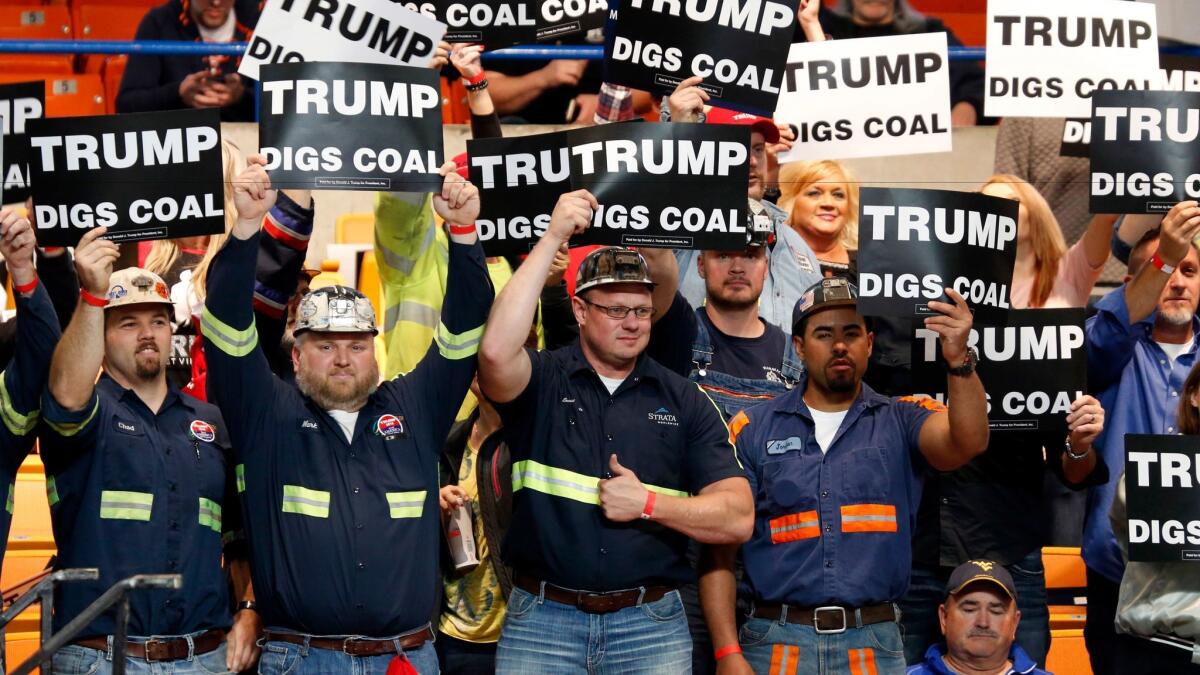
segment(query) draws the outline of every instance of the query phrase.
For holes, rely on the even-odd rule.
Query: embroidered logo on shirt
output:
[[[803,440],[800,437],[795,436],[784,439],[768,440],[766,447],[767,455],[780,455],[792,450],[802,450],[804,446]]]
[[[378,420],[375,427],[375,433],[387,439],[398,438],[402,438],[406,435],[403,423],[403,416],[398,416],[390,414],[384,414]]]
[[[211,442],[215,440],[215,428],[208,422],[201,420],[193,420],[190,425],[189,432],[192,438],[205,442]]]
[[[660,407],[658,410],[648,413],[648,418],[649,420],[661,425],[678,426],[678,421],[675,415],[671,413],[666,407]]]
[[[304,419],[301,421],[300,428],[303,430],[319,430],[319,425],[315,420],[309,419]]]

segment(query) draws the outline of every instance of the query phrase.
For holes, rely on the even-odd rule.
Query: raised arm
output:
[[[1143,265],[1128,284],[1125,295],[1129,324],[1134,325],[1156,312],[1159,298],[1172,274],[1166,272],[1165,266],[1178,267],[1187,255],[1193,241],[1200,233],[1200,205],[1195,201],[1184,201],[1175,205],[1163,219],[1158,249],[1155,256],[1163,264],[1164,269],[1153,263]]]
[[[648,266],[651,278],[655,285],[652,295],[652,302],[655,312],[653,319],[655,323],[665,316],[674,301],[676,292],[679,284],[678,262],[672,249],[643,247],[639,249]]]
[[[449,53],[449,61],[458,70],[464,81],[468,106],[470,110],[472,139],[502,137],[501,125],[485,77],[480,84],[471,85],[471,81],[478,81],[484,74],[481,62],[482,45],[470,45],[456,44],[451,46]]]
[[[919,446],[922,453],[933,468],[940,471],[950,471],[963,465],[986,449],[989,435],[986,394],[977,373],[973,371],[967,376],[948,374],[947,391],[950,403],[948,412],[931,415],[922,426],[919,437]],[[954,304],[933,301],[929,303],[930,310],[941,313],[925,319],[925,327],[938,333],[943,356],[950,367],[958,367],[967,360],[967,342],[974,319],[964,298],[952,289],[947,288],[946,292]]]
[[[797,10],[797,20],[808,42],[821,42],[826,40],[826,36],[819,22],[819,12],[821,5],[821,0],[800,0]]]
[[[1098,268],[1106,262],[1110,253],[1110,242],[1114,224],[1117,218],[1115,214],[1097,214],[1092,217],[1088,227],[1080,238],[1089,266],[1093,268]]]
[[[524,391],[530,380],[532,366],[524,347],[550,267],[560,246],[568,241],[572,235],[584,231],[590,224],[593,212],[599,206],[596,198],[585,189],[563,194],[558,200],[546,232],[498,296],[491,310],[479,355],[479,383],[484,395],[496,403],[505,403],[513,400]]]

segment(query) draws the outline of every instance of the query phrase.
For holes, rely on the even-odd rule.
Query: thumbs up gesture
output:
[[[648,491],[633,472],[619,463],[617,455],[613,453],[608,464],[613,477],[599,481],[599,501],[605,517],[616,522],[628,522],[639,518],[646,503]]]

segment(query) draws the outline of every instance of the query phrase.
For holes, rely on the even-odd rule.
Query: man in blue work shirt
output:
[[[1176,204],[1162,221],[1160,236],[1144,239],[1131,253],[1128,282],[1099,300],[1096,313],[1086,324],[1088,355],[1088,383],[1109,415],[1105,430],[1094,444],[1109,467],[1124,466],[1124,438],[1126,434],[1176,434],[1180,391],[1196,359],[1196,332],[1200,325],[1195,313],[1200,293],[1200,256],[1193,242],[1200,233],[1200,208],[1195,200]],[[1118,591],[1124,567],[1121,551],[1112,531],[1109,515],[1120,471],[1111,471],[1108,482],[1089,491],[1083,539],[1083,557],[1087,566],[1088,608],[1085,639],[1093,669],[1098,675],[1115,674],[1116,649],[1137,648],[1139,639],[1115,634],[1114,621]]]
[[[984,450],[988,437],[986,395],[975,371],[976,353],[966,345],[973,319],[965,300],[951,288],[945,291],[954,304],[932,301],[925,327],[936,332],[948,372],[949,409],[929,399],[892,399],[878,395],[861,381],[872,349],[872,335],[857,308],[857,290],[845,279],[831,278],[811,286],[793,312],[793,341],[807,371],[795,390],[736,415],[729,425],[757,503],[754,535],[742,548],[745,591],[755,603],[739,637],[735,627],[734,546],[708,548],[700,582],[702,604],[716,650],[714,654],[723,670],[796,673],[901,672],[905,664],[895,603],[909,583],[911,540],[923,471],[956,469]]]
[[[240,451],[240,479],[258,603],[266,630],[260,672],[268,675],[348,672],[383,673],[394,663],[399,672],[438,673],[429,621],[438,609],[440,529],[438,454],[475,373],[475,355],[493,293],[473,224],[479,211],[478,191],[445,164],[443,189],[433,197],[434,208],[447,222],[450,244],[446,294],[435,340],[413,372],[381,384],[374,354],[375,318],[369,300],[353,289],[337,286],[311,291],[299,304],[293,351],[295,385],[272,375],[255,330],[252,299],[260,222],[276,197],[258,154],[235,186],[239,218],[224,249],[214,259],[201,323],[209,369],[209,385],[230,424],[230,433]]]
[[[113,584],[134,574],[177,573],[184,577],[181,590],[138,591],[130,599],[126,672],[150,672],[165,666],[175,673],[202,673],[249,668],[257,652],[258,617],[249,604],[231,618],[230,575],[239,601],[252,600],[234,480],[233,456],[223,420],[216,407],[183,394],[165,376],[170,351],[172,306],[166,285],[160,277],[136,267],[112,273],[118,245],[102,238],[105,227],[88,230],[74,250],[81,290],[80,303],[54,355],[43,410],[46,426],[41,443],[53,529],[58,550],[56,568],[99,568],[99,580],[62,585],[55,597],[54,627],[57,632]],[[75,642],[53,655],[54,674],[111,673],[115,609],[93,621]],[[223,555],[229,572],[222,570]]]
[[[677,673],[690,671],[692,645],[678,587],[695,577],[685,558],[688,536],[707,543],[740,543],[749,535],[753,515],[751,495],[718,410],[694,384],[660,366],[644,354],[653,313],[652,283],[640,254],[617,246],[595,250],[581,264],[572,306],[581,333],[578,342],[553,352],[532,352],[523,348],[546,275],[559,247],[589,226],[598,202],[587,190],[561,195],[545,234],[501,293],[490,316],[480,355],[480,388],[501,414],[513,461],[514,515],[502,552],[515,575],[498,649],[498,673]]]

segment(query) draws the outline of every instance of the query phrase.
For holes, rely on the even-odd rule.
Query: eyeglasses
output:
[[[599,304],[588,300],[584,298],[580,298],[587,304],[599,308],[610,318],[618,320],[624,320],[631,312],[639,319],[647,319],[653,316],[655,312],[654,307],[644,307],[608,306]]]

